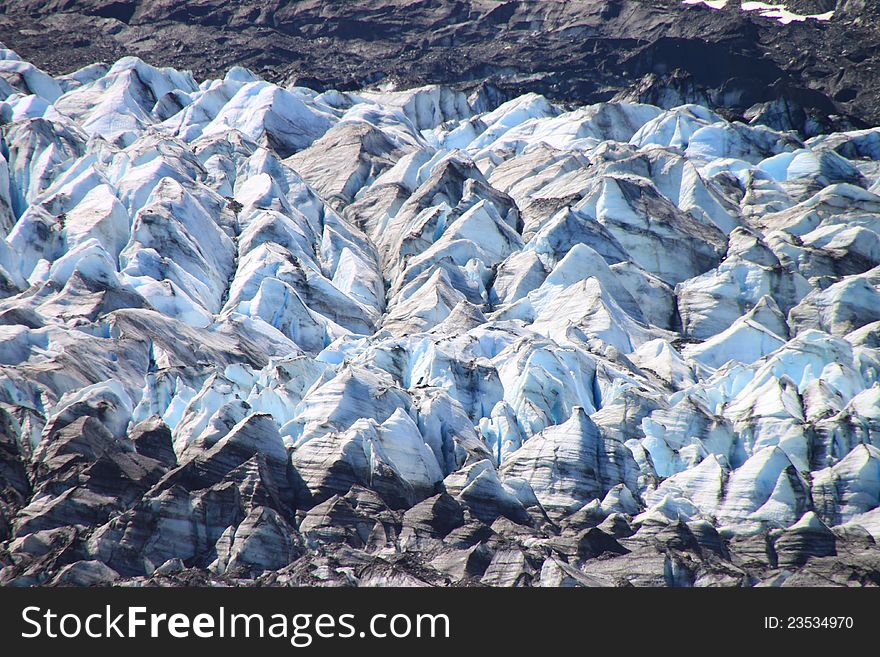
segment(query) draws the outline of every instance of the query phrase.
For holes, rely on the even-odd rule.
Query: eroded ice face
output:
[[[16,508],[9,524],[16,550],[26,550],[29,536],[73,523],[88,528],[87,555],[126,573],[149,574],[168,559],[202,559],[218,574],[235,564],[280,569],[306,545],[319,545],[340,527],[360,528],[345,540],[404,550],[408,539],[374,530],[376,521],[423,502],[456,521],[491,524],[500,517],[530,528],[608,518],[632,528],[682,520],[699,532],[713,526],[732,536],[771,530],[830,533],[829,526],[861,526],[878,537],[880,494],[880,130],[869,129],[801,139],[786,125],[732,122],[704,107],[603,103],[570,110],[530,93],[485,111],[485,101],[442,86],[356,94],[278,87],[239,68],[206,83],[132,58],[56,80],[7,52],[0,60],[4,138],[0,170],[0,407],[26,458],[41,461],[51,485]],[[65,491],[67,451],[121,463],[119,477]],[[144,541],[127,552],[111,549],[123,536]],[[790,116],[775,105],[762,117]],[[307,515],[293,529],[294,508]]]

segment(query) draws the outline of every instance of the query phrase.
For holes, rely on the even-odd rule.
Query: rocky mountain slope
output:
[[[561,586],[634,585],[879,584],[880,576],[880,224],[880,128],[804,138],[774,129],[772,106],[748,123],[732,122],[698,104],[666,109],[626,101],[566,109],[533,92],[499,104],[488,89],[468,97],[448,87],[353,93],[277,86],[240,67],[200,84],[190,74],[128,58],[54,78],[5,49],[0,57],[0,512],[0,583],[10,585],[98,583]]]
[[[752,105],[785,98],[824,121],[823,130],[841,128],[837,114],[872,125],[880,124],[880,34],[877,3],[864,0],[789,0],[784,6],[802,16],[834,12],[829,21],[810,20],[783,25],[757,11],[740,11],[746,0],[711,0],[707,3],[685,4],[680,0],[551,0],[529,1],[465,0],[454,2],[419,0],[262,0],[245,2],[208,0],[0,0],[0,39],[30,61],[57,75],[97,61],[111,62],[125,55],[137,55],[149,63],[193,70],[197,77],[222,77],[232,65],[243,65],[274,82],[302,84],[321,91],[329,89],[354,90],[378,83],[406,88],[432,83],[453,84],[469,90],[489,79],[507,99],[532,91],[556,100],[593,103],[610,100],[615,94],[636,89],[641,101],[669,107],[688,101],[728,110],[728,119],[747,111]]]

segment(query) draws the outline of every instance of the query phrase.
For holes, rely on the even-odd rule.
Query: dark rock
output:
[[[619,539],[628,537],[633,535],[634,531],[630,523],[624,515],[616,513],[608,516],[598,527],[605,532]]]
[[[255,507],[237,527],[229,527],[216,543],[217,559],[211,567],[219,573],[251,574],[269,570],[277,570],[287,565],[302,554],[299,537],[296,531],[273,509],[266,507]]]
[[[500,550],[496,552],[480,581],[486,585],[498,587],[515,587],[528,586],[537,573],[524,552],[516,548]]]
[[[354,486],[345,496],[334,496],[306,512],[300,524],[300,531],[312,547],[325,543],[343,543],[352,547],[361,548],[367,545],[378,523],[396,533],[400,523],[399,515],[389,509],[375,493],[359,486]]]
[[[129,435],[138,453],[153,459],[170,468],[177,466],[177,458],[173,448],[171,433],[166,424],[158,417],[154,417],[140,423],[132,428]]]
[[[379,460],[368,462],[366,455],[365,441],[358,431],[351,431],[344,434],[333,432],[313,438],[304,446],[293,451],[292,464],[303,481],[303,506],[309,506],[323,502],[335,494],[344,495],[353,485],[368,486],[378,494],[393,508],[408,508],[414,504],[419,496],[410,484],[404,480],[392,466]]]
[[[21,452],[18,432],[14,418],[5,409],[0,409],[0,541],[6,540],[11,533],[11,520],[31,495],[31,485],[27,475],[26,462]]]
[[[20,537],[36,531],[51,529],[71,525],[94,526],[101,525],[118,506],[117,500],[113,497],[98,494],[85,487],[70,488],[58,495],[37,498],[20,511],[13,522],[13,536]]]
[[[106,586],[112,584],[120,575],[100,561],[92,560],[90,561],[79,561],[64,567],[52,581],[49,585],[58,586]]]
[[[464,525],[464,514],[462,506],[446,492],[427,499],[407,510],[403,516],[403,528],[409,527],[419,532],[423,532],[434,538],[442,538],[446,536],[453,530]]]
[[[781,531],[775,538],[773,546],[777,555],[779,568],[801,566],[813,557],[835,556],[836,552],[836,538],[833,532],[812,512],[808,512],[799,522],[785,530]]]
[[[437,555],[430,563],[431,567],[447,575],[455,582],[462,582],[470,580],[480,580],[492,560],[493,552],[486,544],[480,543],[469,548],[463,549],[446,549],[439,551]]]
[[[465,524],[449,533],[444,540],[444,544],[454,548],[465,549],[486,541],[493,537],[494,533],[490,527],[477,519],[467,518]]]
[[[238,487],[231,481],[192,494],[179,486],[170,487],[150,495],[132,509],[118,516],[96,530],[89,541],[89,552],[125,577],[149,574],[170,559],[179,559],[188,566],[207,567],[216,557],[215,544],[228,528],[237,526],[244,517]]]
[[[805,88],[822,97],[820,121],[833,114],[850,114],[873,124],[880,120],[875,100],[878,89],[876,7],[865,0],[839,0],[834,19],[827,23],[808,22],[785,26],[730,6],[721,12],[672,0],[568,3],[550,12],[540,3],[511,2],[487,11],[477,2],[449,3],[380,1],[303,3],[202,1],[190,9],[171,2],[85,0],[64,6],[64,29],[52,19],[59,5],[31,0],[0,1],[0,39],[27,59],[56,73],[131,53],[154,63],[192,70],[199,76],[221,76],[232,64],[241,64],[273,80],[286,80],[314,88],[351,90],[389,78],[403,88],[429,83],[448,83],[475,90],[476,100],[495,102],[531,90],[562,100],[597,103],[637,84],[635,94],[655,102],[672,97],[662,91],[665,85],[684,101],[701,100],[745,109],[781,98],[800,99]],[[792,0],[789,7],[806,6],[807,0]],[[485,80],[491,80],[491,93],[485,89]],[[173,42],[177,47],[156,47]]]
[[[731,538],[728,545],[731,555],[731,560],[733,564],[749,570],[761,570],[777,566],[777,555],[767,533],[763,532],[755,535],[736,537]]]
[[[584,571],[589,577],[606,578],[616,586],[693,586],[695,563],[674,554],[665,554],[649,548],[627,554],[608,559],[596,559],[588,561],[584,566]]]
[[[687,525],[696,542],[703,553],[713,553],[724,559],[729,559],[730,557],[725,541],[711,524],[705,521],[693,521]]]
[[[544,587],[561,588],[590,587],[609,586],[609,581],[591,577],[556,557],[550,557],[543,563],[540,574],[540,586]]]
[[[278,428],[270,416],[263,414],[254,414],[249,416],[211,447],[203,449],[194,444],[186,449],[190,459],[164,476],[154,489],[155,493],[178,485],[192,491],[210,487],[221,482],[237,479],[243,481],[248,472],[237,469],[258,455],[263,472],[271,474],[272,483],[267,486],[268,491],[277,486],[277,494],[290,509],[296,507],[297,485],[294,474],[290,469],[287,451],[278,433]]]

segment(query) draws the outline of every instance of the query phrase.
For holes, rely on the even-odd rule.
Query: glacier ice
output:
[[[405,554],[422,564],[404,577],[429,583],[580,585],[785,581],[780,571],[843,554],[855,570],[880,532],[880,154],[877,128],[802,139],[768,126],[734,122],[695,104],[666,110],[622,101],[570,109],[532,93],[494,107],[448,88],[322,93],[274,85],[239,67],[209,82],[129,57],[55,79],[5,50],[0,65],[0,582],[23,584],[169,577],[194,567],[205,577],[269,578],[272,582],[374,583],[354,566],[379,559],[395,570]]]

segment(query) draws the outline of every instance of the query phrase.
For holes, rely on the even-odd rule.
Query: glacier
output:
[[[212,81],[129,57],[55,79],[4,48],[0,63],[0,584],[162,584],[591,586],[869,584],[880,578],[880,233],[880,128],[803,137],[754,122],[737,122],[695,104],[666,109],[621,101],[571,108],[531,93],[502,103],[437,85],[402,91],[322,92],[272,84],[239,67]]]

